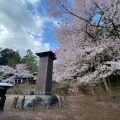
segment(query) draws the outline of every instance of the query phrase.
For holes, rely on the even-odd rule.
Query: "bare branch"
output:
[[[68,13],[76,17],[81,19],[82,20],[86,22],[92,26],[98,27],[102,27],[103,26],[98,26],[97,24],[97,26],[93,24],[89,23],[91,22],[87,20],[82,17],[79,16],[69,10],[63,5],[61,4],[63,8],[68,12],[65,13]]]
[[[97,26],[99,26],[102,18],[102,16],[101,16],[98,22]]]
[[[98,4],[94,2],[94,3],[99,10],[101,11],[102,15],[104,15],[104,13],[101,8],[97,5]]]
[[[86,28],[86,33],[93,39],[94,39],[96,38],[87,31],[88,25],[87,23]]]

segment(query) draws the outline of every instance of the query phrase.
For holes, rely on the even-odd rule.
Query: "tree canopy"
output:
[[[37,66],[36,55],[35,57],[30,49],[29,49],[25,52],[27,52],[27,55],[23,56],[23,58],[21,57],[18,50],[16,51],[13,50],[8,48],[4,48],[6,49],[1,49],[0,52],[0,65],[2,65],[6,66],[6,65],[11,67],[14,68],[15,68],[17,64],[21,64],[21,63],[26,65],[27,69],[31,72],[36,72],[37,70]]]
[[[37,70],[37,66],[36,55],[35,57],[30,49],[27,50],[27,55],[23,57],[22,62],[24,64],[26,64],[28,70],[32,72],[38,71]]]
[[[14,82],[16,77],[30,77],[34,76],[30,73],[29,69],[28,71],[26,65],[22,64],[18,64],[14,67],[16,68],[14,68],[7,66],[0,66],[0,74],[1,72],[0,77],[0,81],[5,82],[15,83]]]
[[[119,0],[105,0],[107,1],[101,0],[75,0],[71,2],[72,1],[66,0],[48,0],[49,6],[48,10],[49,12],[53,17],[53,18],[57,20],[59,24],[59,28],[56,28],[56,37],[60,44],[59,49],[56,50],[56,55],[57,53],[58,60],[55,64],[54,71],[54,79],[59,81],[67,79],[71,79],[75,81],[79,84],[79,83],[83,82],[88,83],[95,83],[102,79],[102,80],[108,76],[112,74],[120,74],[120,72],[118,72],[120,69],[117,65],[119,65],[120,61],[120,13],[120,9],[119,11],[120,4]],[[100,17],[95,17],[98,16]]]
[[[12,67],[15,67],[15,63],[16,64],[20,63],[21,58],[18,51],[13,51],[12,49],[6,48],[0,51],[0,65],[8,65]]]

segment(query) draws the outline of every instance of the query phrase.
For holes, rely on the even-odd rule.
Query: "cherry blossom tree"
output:
[[[23,64],[17,64],[15,69],[12,68],[8,66],[0,66],[1,70],[0,68],[1,78],[2,82],[9,82],[14,83],[15,82],[15,78],[18,77],[22,77],[25,76],[30,77],[34,76],[30,73],[31,72],[27,70],[25,65]]]
[[[67,0],[48,0],[50,4],[49,12],[50,12],[53,17],[58,19],[60,26],[56,31],[57,33],[57,38],[60,43],[59,49],[56,52],[58,59],[54,66],[54,79],[58,81],[67,79],[71,79],[75,80],[77,84],[81,83],[82,82],[91,84],[93,86],[100,81],[104,82],[106,88],[110,95],[110,97],[113,97],[112,93],[106,81],[107,76],[111,75],[112,74],[120,74],[120,73],[116,71],[119,71],[119,67],[116,67],[115,66],[116,63],[119,66],[120,60],[120,56],[119,58],[120,52],[120,41],[119,43],[120,36],[119,38],[120,32],[120,13],[119,15],[120,10],[119,9],[120,5],[119,0],[109,0],[105,1],[91,0],[75,0],[71,2]],[[95,21],[94,18],[97,15],[99,15],[99,19]],[[113,66],[114,63],[114,67]]]
[[[14,69],[8,66],[0,66],[0,74],[1,72],[0,77],[1,82],[3,79],[7,79],[8,77],[13,76],[13,71]]]

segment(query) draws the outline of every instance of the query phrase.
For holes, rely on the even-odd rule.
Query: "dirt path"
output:
[[[26,110],[27,109],[22,110],[18,109],[14,109],[11,107],[12,103],[13,96],[8,95],[7,98],[4,110],[3,112],[0,112],[0,120],[120,120],[120,97],[118,96],[112,100],[111,100],[107,97],[103,97],[101,101],[100,102],[96,102],[93,96],[86,96],[82,95],[78,97],[72,96],[74,97],[69,97],[68,100],[67,104],[65,104],[62,108],[58,107],[56,107],[48,109],[42,109],[36,108],[33,112],[32,109]]]

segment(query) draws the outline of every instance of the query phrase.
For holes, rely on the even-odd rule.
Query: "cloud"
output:
[[[0,0],[0,47],[5,48],[11,48],[14,50],[19,50],[19,51],[22,56],[26,54],[27,49],[31,49],[33,53],[43,51],[50,50],[50,45],[49,43],[45,43],[43,42],[44,34],[44,28],[46,23],[50,21],[50,19],[45,16],[41,16],[39,12],[36,10],[35,5],[38,2],[40,3],[40,1],[36,0]],[[37,12],[33,14],[29,9],[27,5],[29,1],[30,4],[32,4],[35,6],[33,6],[36,11]],[[52,21],[51,19],[51,23]]]
[[[26,3],[27,2],[33,4],[37,4],[35,3],[39,2],[39,0],[21,0],[25,5]]]

